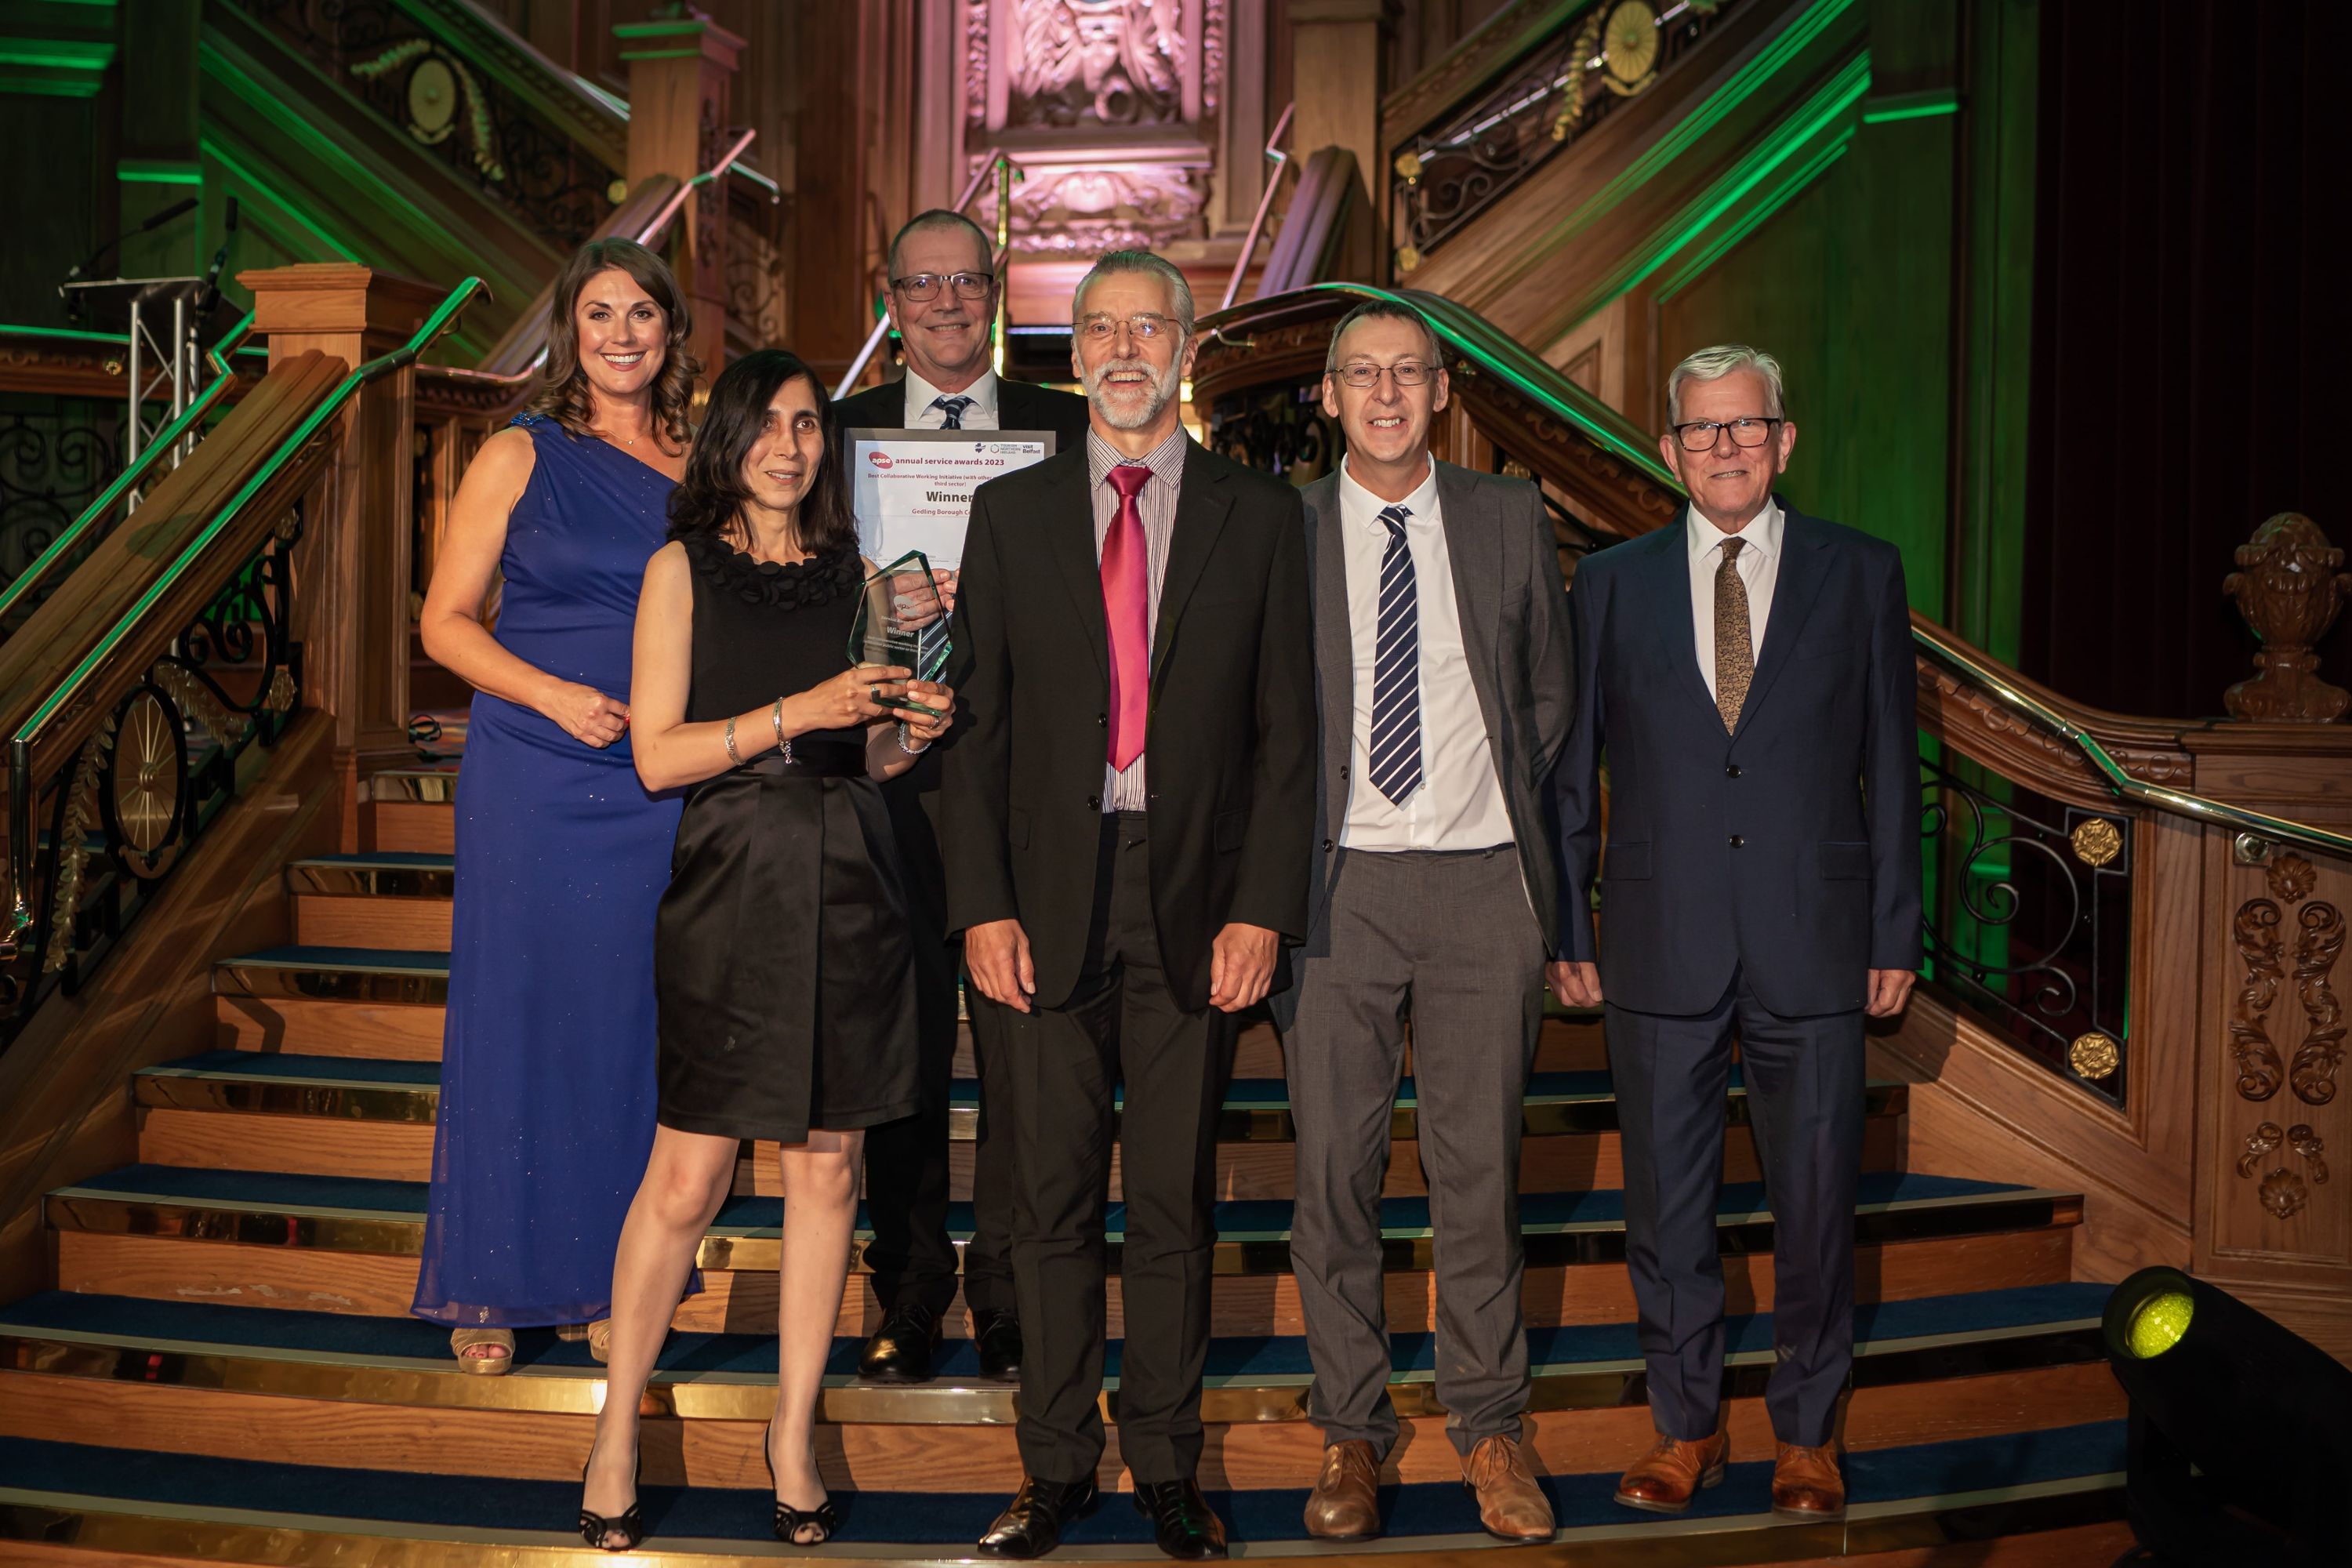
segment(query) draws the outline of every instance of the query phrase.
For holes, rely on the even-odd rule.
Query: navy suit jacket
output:
[[[1586,557],[1569,595],[1579,688],[1572,726],[1551,781],[1562,855],[1561,959],[1597,962],[1608,1000],[1633,1011],[1692,1016],[1713,1009],[1740,970],[1759,1002],[1780,1016],[1821,1015],[1862,1007],[1870,969],[1917,969],[1921,961],[1920,789],[1916,731],[1916,671],[1900,552],[1890,542],[1794,511],[1785,501],[1783,545],[1756,674],[1736,731],[1727,736],[1696,661],[1685,513],[1669,527]],[[1599,874],[1601,931],[1597,942],[1589,894]],[[1601,769],[1608,767],[1607,843],[1602,843]]]

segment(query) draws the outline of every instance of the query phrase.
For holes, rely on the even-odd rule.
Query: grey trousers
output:
[[[1410,1016],[1422,1162],[1428,1180],[1436,1280],[1435,1389],[1454,1446],[1465,1456],[1488,1436],[1517,1436],[1530,1386],[1521,1299],[1523,1259],[1517,1200],[1523,1099],[1539,1026],[1543,938],[1525,893],[1516,850],[1507,846],[1480,852],[1339,852],[1325,921],[1328,941],[1311,941],[1299,963],[1297,1016],[1284,1043],[1297,1143],[1297,1192],[1291,1249],[1315,1378],[1309,1413],[1328,1443],[1363,1438],[1385,1457],[1398,1432],[1387,1388],[1391,1364],[1385,1319],[1379,1204]]]

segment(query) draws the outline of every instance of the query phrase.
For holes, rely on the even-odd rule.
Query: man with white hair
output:
[[[1853,1215],[1864,1130],[1864,1020],[1901,1011],[1922,956],[1915,676],[1902,559],[1893,544],[1798,512],[1772,492],[1796,443],[1776,360],[1741,344],[1695,353],[1672,372],[1661,454],[1690,498],[1675,524],[1585,560],[1570,594],[1580,694],[1553,786],[1561,845],[1562,940],[1549,980],[1564,1004],[1603,1006],[1622,1143],[1628,1250],[1656,1443],[1624,1473],[1616,1500],[1633,1509],[1677,1514],[1725,1474],[1723,1287],[1717,1209],[1733,1041],[1773,1216],[1772,1369],[1766,1402],[1779,1446],[1770,1498],[1776,1515],[1811,1521],[1843,1518],[1846,1498],[1833,1439],[1840,1395],[1852,1364]],[[1597,871],[1601,893],[1599,941],[1589,895]],[[1600,773],[1610,774],[1605,843]]]
[[[1115,1092],[1123,1089],[1120,1449],[1162,1551],[1181,1560],[1225,1557],[1224,1531],[1196,1485],[1213,1243],[1214,1129],[1231,1065],[1236,1015],[1268,994],[1284,942],[1304,937],[1314,783],[1315,696],[1303,527],[1298,492],[1192,443],[1181,426],[1179,390],[1192,360],[1192,298],[1181,271],[1151,252],[1108,253],[1078,285],[1073,306],[1073,363],[1092,406],[1086,442],[975,491],[953,626],[961,739],[946,756],[942,814],[950,928],[961,931],[971,982],[1006,1010],[1002,1052],[1019,1176],[1012,1258],[1024,1345],[1017,1407],[1023,1488],[978,1545],[985,1556],[1027,1559],[1054,1550],[1066,1521],[1092,1506],[1104,1441],[1106,1219]]]

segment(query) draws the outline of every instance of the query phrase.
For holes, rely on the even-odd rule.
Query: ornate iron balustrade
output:
[[[294,46],[411,140],[559,247],[568,249],[591,237],[626,193],[613,148],[587,139],[588,128],[551,115],[514,81],[516,62],[479,58],[485,38],[435,26],[399,0],[235,0],[240,8]]]
[[[56,542],[91,503],[119,467],[125,406],[122,401],[7,394],[0,396],[0,584],[13,582]]]
[[[301,699],[301,645],[289,636],[294,580],[290,559],[303,525],[299,504],[282,518],[249,562],[114,703],[81,748],[35,786],[27,815],[39,825],[29,884],[19,890],[18,908],[31,917],[0,990],[10,1032],[53,991],[74,991],[236,792],[241,759],[254,747],[271,748],[283,735]]]
[[[1396,261],[1404,274],[1559,153],[1601,124],[1622,101],[1648,90],[1675,68],[1740,0],[1605,0],[1566,18],[1519,61],[1473,99],[1400,143],[1393,163]]]
[[[1927,741],[1921,758],[1927,977],[2000,1030],[2029,1057],[2113,1104],[2124,1104],[2128,1089],[2135,824],[2130,813],[2102,813],[2048,799],[1969,764],[1945,766],[1938,747]]]

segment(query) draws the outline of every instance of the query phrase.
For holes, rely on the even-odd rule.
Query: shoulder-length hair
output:
[[[547,349],[542,380],[530,405],[532,411],[551,416],[574,436],[602,435],[593,426],[593,407],[589,384],[579,359],[576,311],[580,295],[593,277],[611,268],[625,272],[663,312],[666,333],[665,356],[652,386],[653,410],[659,432],[673,449],[686,449],[693,437],[688,413],[700,363],[687,349],[692,328],[690,309],[671,270],[657,254],[629,239],[609,238],[588,241],[578,249],[559,276],[551,302],[547,324]]]
[[[763,348],[733,360],[711,385],[698,437],[691,447],[683,478],[669,495],[669,536],[674,539],[706,537],[727,538],[739,512],[751,498],[741,479],[743,461],[761,436],[769,405],[782,386],[799,378],[810,384],[820,421],[820,455],[814,478],[800,506],[797,527],[800,546],[814,556],[857,545],[856,532],[839,462],[837,419],[824,384],[814,370],[789,351]]]

